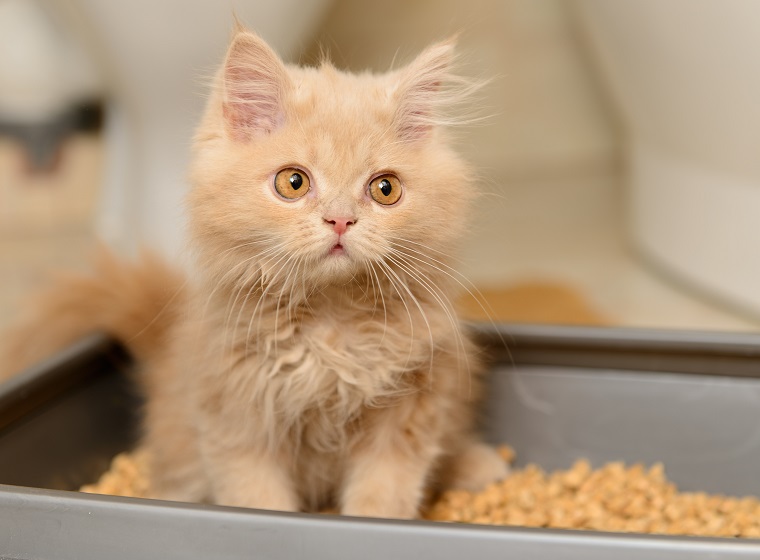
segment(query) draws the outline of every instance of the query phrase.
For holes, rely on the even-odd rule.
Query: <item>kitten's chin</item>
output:
[[[322,260],[319,266],[319,281],[326,285],[337,284],[342,284],[352,279],[356,274],[358,270],[358,266],[356,262],[347,252],[343,247],[333,247],[327,255]]]

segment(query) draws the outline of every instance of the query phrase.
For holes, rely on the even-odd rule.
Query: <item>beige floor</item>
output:
[[[497,319],[546,322],[601,323],[640,327],[715,330],[760,330],[760,320],[751,320],[694,295],[687,288],[671,283],[641,264],[628,248],[622,233],[622,212],[609,210],[620,207],[614,199],[619,179],[612,173],[569,180],[517,181],[490,190],[508,194],[483,196],[463,253],[462,270],[489,297]],[[82,267],[94,243],[90,221],[99,175],[101,147],[97,139],[79,138],[67,145],[60,169],[54,175],[30,177],[24,173],[17,150],[6,141],[0,144],[0,324],[7,323],[20,307],[21,298],[54,270]]]

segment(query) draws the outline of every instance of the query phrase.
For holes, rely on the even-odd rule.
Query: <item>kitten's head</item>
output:
[[[192,235],[203,262],[217,276],[229,272],[229,279],[247,277],[257,280],[316,285],[338,284],[368,274],[415,268],[420,253],[439,258],[439,251],[448,255],[467,222],[473,188],[470,170],[449,147],[443,132],[446,106],[462,91],[451,87],[452,41],[431,46],[406,67],[383,75],[343,73],[326,62],[318,68],[287,67],[260,37],[240,29],[233,39],[196,138],[196,154],[192,171],[193,190],[190,201]]]

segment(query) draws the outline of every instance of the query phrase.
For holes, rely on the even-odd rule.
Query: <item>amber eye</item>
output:
[[[383,205],[390,205],[394,204],[400,199],[402,192],[401,182],[395,175],[389,174],[385,174],[375,178],[369,183],[369,190],[370,194],[375,201]]]
[[[306,173],[296,168],[285,168],[277,173],[274,180],[275,189],[279,195],[288,200],[295,200],[305,195],[310,190],[310,181]]]

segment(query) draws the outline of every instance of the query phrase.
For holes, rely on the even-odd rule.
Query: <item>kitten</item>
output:
[[[197,261],[193,276],[182,275],[155,257],[144,256],[134,265],[102,252],[94,276],[70,278],[37,299],[34,311],[11,333],[6,370],[16,370],[89,331],[103,328],[126,343],[141,365],[140,379],[146,395],[143,446],[151,452],[153,493],[161,498],[290,511],[311,511],[334,504],[345,515],[414,518],[427,489],[442,486],[475,489],[507,474],[503,461],[472,434],[473,405],[479,393],[480,357],[449,302],[458,285],[449,257],[468,222],[473,174],[447,143],[441,109],[463,92],[450,89],[453,43],[431,45],[407,67],[382,75],[344,73],[325,62],[318,69],[286,66],[262,39],[239,27],[235,34],[196,135],[189,200],[190,244]]]

